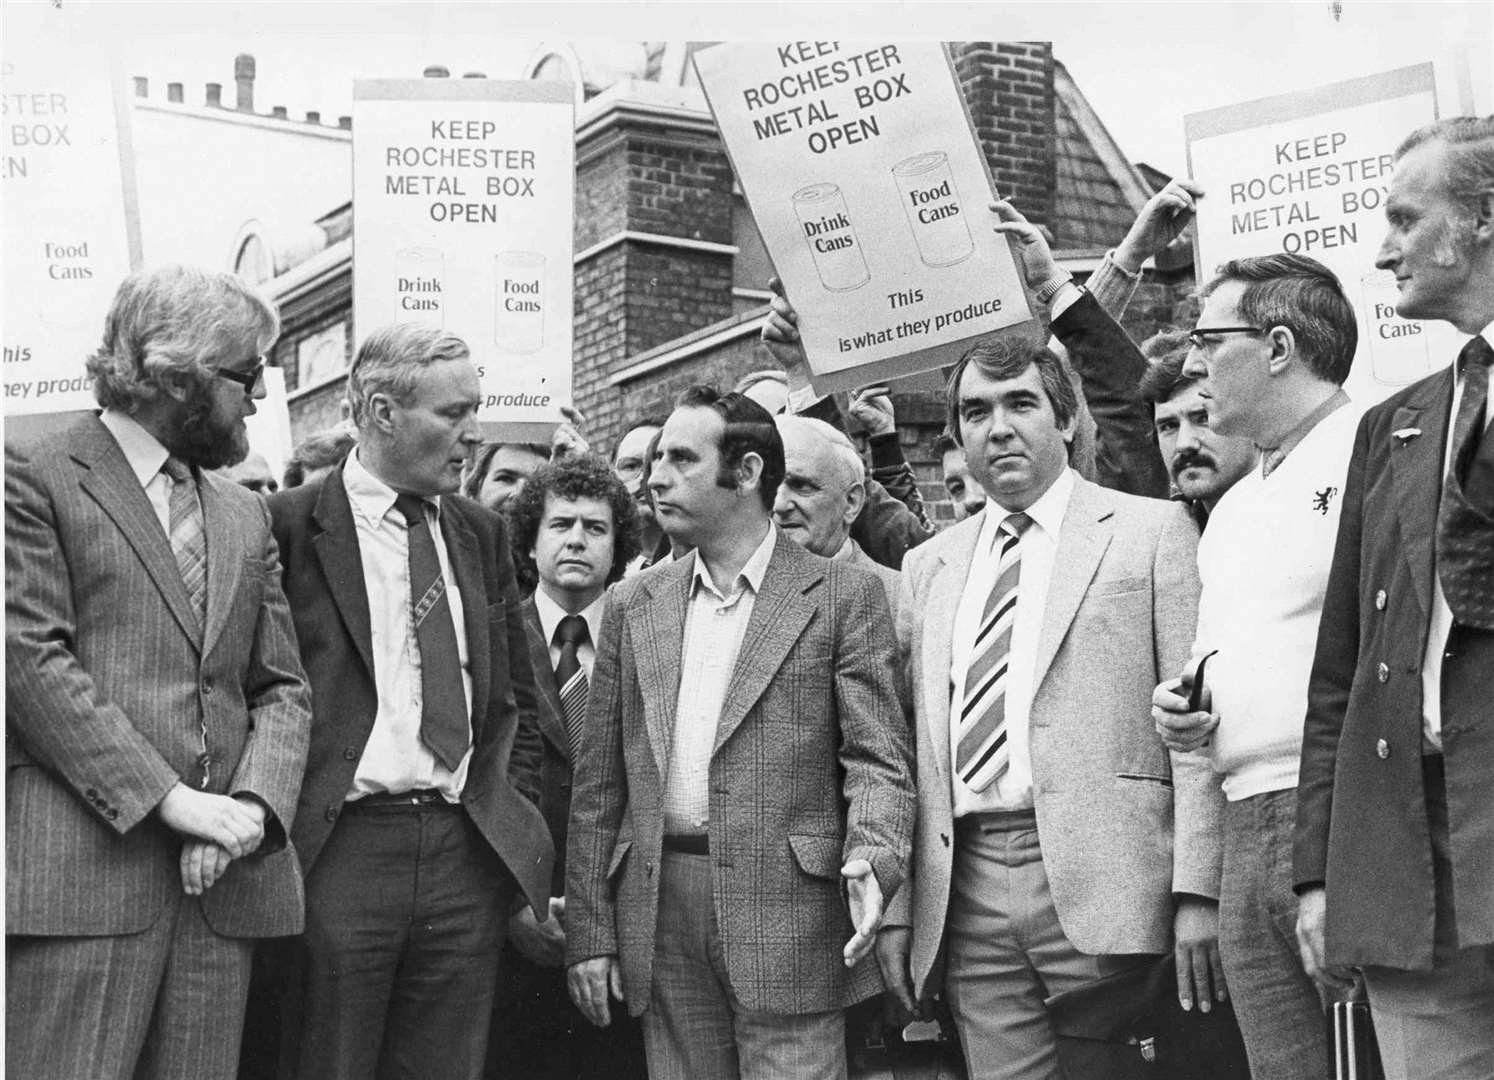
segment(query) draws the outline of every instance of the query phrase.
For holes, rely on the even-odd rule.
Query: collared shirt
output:
[[[1348,394],[1341,388],[1314,409],[1287,433],[1275,447],[1258,447],[1262,477],[1269,476],[1322,420],[1350,401]]]
[[[1074,471],[1067,467],[1044,494],[1024,512],[1033,520],[1022,536],[1017,606],[1013,623],[1005,693],[1005,722],[1009,760],[1008,769],[983,792],[973,792],[951,769],[954,816],[980,811],[1025,809],[1033,807],[1029,723],[1037,651],[1059,535],[1074,487]],[[954,718],[964,697],[964,682],[987,599],[995,585],[999,566],[998,528],[1011,513],[988,497],[974,555],[955,617],[951,648],[951,705],[950,744],[951,762],[957,758],[959,730]]]
[[[470,748],[455,772],[448,771],[420,738],[423,704],[420,652],[412,612],[407,524],[394,505],[398,493],[365,469],[356,450],[348,456],[342,478],[351,506],[368,600],[377,705],[372,728],[355,773],[349,800],[377,792],[397,793],[422,788],[437,788],[450,803],[459,801],[470,762]],[[456,633],[464,693],[470,716],[472,687],[462,601],[440,526],[440,500],[426,500],[427,522],[432,531]]]
[[[1454,619],[1434,565],[1433,582],[1433,598],[1427,642],[1421,672],[1423,691],[1423,726],[1424,742],[1428,748],[1441,752],[1441,672],[1444,652]],[[1447,427],[1442,477],[1451,469],[1453,429],[1462,398],[1463,380],[1454,360],[1454,392]],[[1481,330],[1481,336],[1494,348],[1494,322]],[[1486,439],[1489,425],[1494,419],[1494,408],[1486,405],[1485,414]]]
[[[161,469],[169,455],[167,449],[148,431],[129,415],[113,409],[104,409],[99,420],[115,438],[129,466],[144,490],[165,535],[170,537],[170,498],[173,482]]]
[[[763,539],[725,593],[718,588],[698,551],[693,553],[694,569],[684,631],[679,695],[663,800],[665,834],[703,834],[709,823],[709,766],[725,696],[751,615],[778,537],[778,530],[770,524]]]
[[[548,648],[552,673],[559,664],[561,648],[555,637],[558,624],[568,613],[553,599],[549,596],[542,585],[534,592],[534,603]],[[596,646],[605,608],[606,596],[605,592],[578,614],[586,623],[589,640],[577,646],[577,658],[589,681],[592,675],[596,652]]]

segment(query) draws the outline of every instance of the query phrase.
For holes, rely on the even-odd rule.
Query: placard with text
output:
[[[1000,332],[1040,337],[1011,245],[991,228],[993,183],[947,52],[940,43],[723,43],[695,54],[696,70],[769,256],[800,319],[799,326],[815,388],[824,392],[877,382],[955,362],[973,337]]]
[[[479,372],[483,399],[478,415],[489,437],[547,439],[572,395],[573,204],[575,167],[574,90],[561,82],[421,79],[354,82],[354,318],[357,341],[387,323],[419,321],[441,326],[466,340]]]
[[[1346,387],[1357,402],[1374,403],[1450,361],[1457,351],[1458,333],[1446,323],[1404,320],[1395,313],[1398,291],[1392,273],[1375,269],[1374,259],[1385,234],[1385,203],[1394,166],[1394,151],[1407,134],[1438,117],[1433,66],[1428,63],[1340,83],[1185,116],[1191,176],[1206,189],[1198,210],[1195,266],[1203,282],[1226,260],[1286,251],[1316,258],[1336,273],[1359,316],[1359,345]]]

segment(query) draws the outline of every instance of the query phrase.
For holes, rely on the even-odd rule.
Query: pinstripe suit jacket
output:
[[[894,679],[895,641],[882,585],[873,575],[814,556],[779,534],[749,621],[720,715],[709,771],[709,836],[714,900],[731,988],[748,1009],[783,1013],[824,1012],[879,991],[882,983],[871,961],[847,971],[840,952],[852,932],[839,872],[848,859],[868,858],[885,894],[895,893],[903,878],[914,804],[907,724]],[[696,555],[618,584],[609,595],[592,682],[586,733],[573,794],[567,857],[567,963],[604,955],[619,955],[629,1008],[640,1014],[649,1000],[659,893],[663,785],[679,693],[685,620]]]
[[[1218,897],[1222,795],[1208,765],[1195,754],[1170,755],[1155,732],[1150,711],[1152,689],[1181,670],[1191,650],[1197,606],[1196,530],[1181,505],[1117,493],[1078,478],[1059,534],[1038,648],[1029,723],[1035,809],[1045,866],[1058,916],[1069,941],[1089,954],[1162,953],[1171,947],[1174,892]],[[896,900],[889,922],[913,927],[912,969],[920,993],[933,976],[943,939],[954,853],[949,722],[953,624],[982,524],[977,515],[909,553],[904,565],[899,637],[909,657],[916,714],[919,806],[911,888]]]
[[[276,815],[258,854],[236,861],[202,899],[207,921],[218,933],[234,938],[297,933],[304,917],[301,881],[294,853],[283,839],[292,825],[310,725],[309,697],[297,654],[266,510],[257,496],[215,475],[203,474],[199,487],[207,544],[206,627],[199,627],[173,554],[147,497],[111,433],[94,416],[61,433],[6,450],[7,933],[54,935],[129,934],[150,926],[181,882],[178,860],[182,842],[150,812],[178,779],[218,794],[253,793]],[[199,758],[208,755],[207,783]]]

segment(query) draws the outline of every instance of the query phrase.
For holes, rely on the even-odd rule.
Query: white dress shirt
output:
[[[111,409],[104,409],[99,420],[115,438],[129,466],[144,490],[165,535],[170,537],[170,513],[169,504],[173,481],[160,471],[169,455],[165,447],[147,430],[127,414]]]
[[[548,647],[551,671],[555,670],[559,663],[561,647],[554,637],[560,621],[569,614],[554,600],[549,596],[542,585],[534,592],[534,603]],[[587,625],[588,640],[577,647],[577,660],[590,681],[596,654],[596,644],[605,608],[606,596],[605,592],[579,613]]]
[[[363,467],[356,450],[348,456],[342,478],[352,509],[368,601],[377,703],[373,726],[356,771],[348,800],[374,793],[436,788],[450,803],[459,801],[470,762],[471,746],[454,772],[447,770],[420,737],[423,707],[421,660],[412,612],[407,524],[395,507],[397,493]],[[470,718],[472,686],[462,601],[440,526],[440,500],[425,500],[428,524],[432,532],[455,628],[464,694]]]
[[[1074,486],[1074,472],[1068,467],[1026,512],[1033,522],[1022,535],[1018,599],[1011,636],[1004,711],[1009,761],[1007,770],[982,792],[971,791],[951,769],[953,816],[982,811],[1030,809],[1033,805],[1029,723],[1037,647],[1041,633],[1057,542]],[[996,582],[999,565],[998,527],[1011,513],[988,497],[973,558],[955,617],[951,647],[951,720],[949,730],[951,762],[957,759],[959,730],[955,718],[964,699],[964,683],[985,605]]]
[[[700,554],[693,551],[694,569],[683,637],[680,686],[673,739],[664,790],[663,815],[666,835],[704,834],[709,824],[709,766],[725,696],[758,594],[779,533],[770,523],[765,536],[725,594],[715,585]]]
[[[1434,564],[1432,609],[1421,674],[1423,690],[1423,725],[1424,743],[1430,748],[1442,751],[1440,689],[1442,662],[1449,634],[1454,620]],[[1455,358],[1454,365],[1454,392],[1448,421],[1442,475],[1444,479],[1451,467],[1453,430],[1462,398],[1463,380],[1457,377]],[[1494,348],[1494,322],[1481,331],[1481,336]],[[1485,413],[1486,439],[1489,424],[1494,418],[1494,407],[1486,406]]]

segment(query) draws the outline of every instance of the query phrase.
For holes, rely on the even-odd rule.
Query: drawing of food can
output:
[[[946,267],[963,261],[973,253],[974,245],[946,152],[933,151],[904,159],[891,169],[922,260],[929,267]]]
[[[1390,271],[1376,271],[1363,276],[1362,283],[1364,300],[1363,311],[1366,323],[1372,378],[1381,385],[1398,386],[1407,385],[1427,375],[1433,367],[1426,324],[1402,318],[1395,312],[1400,292]]]
[[[529,354],[539,351],[543,345],[544,313],[544,293],[543,286],[545,258],[540,252],[510,251],[495,256],[495,343],[503,351],[518,354]]]
[[[427,247],[410,247],[396,251],[395,318],[398,323],[421,322],[444,326],[444,255],[440,250]]]
[[[870,276],[861,248],[861,244],[851,224],[844,198],[838,185],[827,182],[803,187],[793,195],[794,208],[806,242],[810,249],[822,283],[827,290],[837,292],[854,290],[866,284]]]

